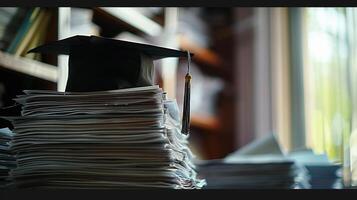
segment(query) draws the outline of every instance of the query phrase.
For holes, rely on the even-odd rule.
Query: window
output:
[[[312,149],[316,154],[326,153],[331,162],[342,163],[348,172],[351,166],[353,175],[357,159],[353,149],[357,145],[351,146],[353,142],[351,133],[355,132],[355,123],[353,123],[356,113],[353,103],[356,99],[356,82],[352,74],[356,74],[356,62],[355,58],[356,52],[356,9],[352,8],[305,8],[303,16],[304,24],[303,28],[304,42],[304,81],[306,140],[306,145]],[[352,177],[352,181],[356,181],[357,179]]]

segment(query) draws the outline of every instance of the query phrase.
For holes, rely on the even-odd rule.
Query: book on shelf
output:
[[[39,9],[39,13],[33,23],[28,32],[23,38],[21,42],[17,47],[15,52],[14,54],[18,56],[24,56],[35,59],[35,55],[27,54],[27,51],[45,42],[44,40],[46,36],[47,28],[48,27],[51,14],[51,12],[45,9],[41,9],[40,11]]]
[[[37,8],[30,9],[26,12],[26,16],[22,21],[20,26],[19,26],[14,34],[15,36],[11,41],[6,49],[4,49],[6,53],[12,54],[16,56],[20,56],[30,58],[36,60],[40,60],[41,56],[39,55],[27,54],[27,51],[45,42],[46,36],[48,29],[52,13],[49,9],[36,7]]]
[[[9,48],[9,47],[11,43],[14,39],[18,31],[27,17],[29,12],[32,10],[28,8],[5,7],[1,7],[0,10],[0,50],[4,51]]]
[[[12,54],[15,53],[16,48],[28,31],[31,26],[31,25],[39,12],[39,8],[33,8],[35,9],[31,9],[27,12],[26,17],[22,22],[21,25],[17,31],[15,35],[15,37],[11,42],[9,46],[5,51]]]

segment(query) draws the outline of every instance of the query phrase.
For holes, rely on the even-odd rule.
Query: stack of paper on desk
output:
[[[207,189],[220,189],[224,188],[237,189],[292,189],[300,187],[299,182],[301,171],[292,161],[276,157],[271,157],[267,159],[262,157],[252,156],[231,160],[215,160],[205,161],[198,164],[199,175],[207,180]]]
[[[12,154],[10,150],[10,142],[12,138],[13,135],[11,131],[7,128],[4,128],[0,129],[0,188],[2,188],[7,187],[10,182],[10,178],[9,173],[10,169],[14,168],[15,164],[16,165],[14,156]]]
[[[161,89],[157,86],[149,86],[121,90],[79,93],[71,92],[38,91],[32,90],[24,91],[26,95],[20,95],[15,100],[22,105],[22,116],[10,118],[13,123],[15,136],[12,142],[11,149],[16,153],[17,167],[11,171],[16,187],[67,188],[135,188],[139,187],[170,188],[201,188],[205,182],[196,178],[195,166],[190,162],[193,157],[187,145],[187,136],[180,133],[180,125],[177,106],[175,102],[167,100]]]
[[[237,151],[230,154],[223,159],[202,161],[197,162],[198,166],[199,175],[207,180],[207,189],[229,188],[240,189],[287,189],[308,188],[307,177],[307,173],[306,169],[299,165],[292,159],[285,156],[281,150],[279,145],[274,135],[272,134],[257,140],[240,149]]]

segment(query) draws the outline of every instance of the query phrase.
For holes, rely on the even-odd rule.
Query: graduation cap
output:
[[[187,52],[171,49],[151,45],[93,36],[75,36],[43,45],[30,50],[28,53],[62,54],[69,55],[69,69],[68,78],[66,86],[66,91],[75,92],[84,92],[110,90],[125,88],[137,87],[153,85],[154,67],[154,60],[170,57],[188,57],[189,58],[193,55]],[[189,107],[189,91],[186,83],[185,92],[184,109],[183,126],[184,132],[188,133]],[[186,82],[190,80],[186,75]]]
[[[29,51],[29,53],[34,52],[40,53],[69,55],[69,70],[66,91],[75,92],[80,92],[97,91],[153,85],[154,67],[153,60],[169,57],[187,57],[187,53],[182,51],[144,44],[118,40],[94,36],[76,36],[46,44],[35,48]]]

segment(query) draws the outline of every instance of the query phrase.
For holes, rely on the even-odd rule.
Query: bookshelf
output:
[[[0,39],[3,44],[1,48],[1,55],[4,60],[1,63],[1,67],[18,72],[27,74],[35,77],[53,82],[55,82],[56,76],[53,71],[53,67],[57,65],[57,60],[56,56],[35,54],[27,54],[27,51],[37,46],[46,42],[56,40],[58,32],[57,24],[58,22],[58,8],[47,8],[33,7],[31,8],[1,8],[2,15],[7,15],[8,21],[1,24],[0,25],[5,32]],[[7,11],[12,10],[12,14]],[[30,67],[25,67],[27,65]]]

